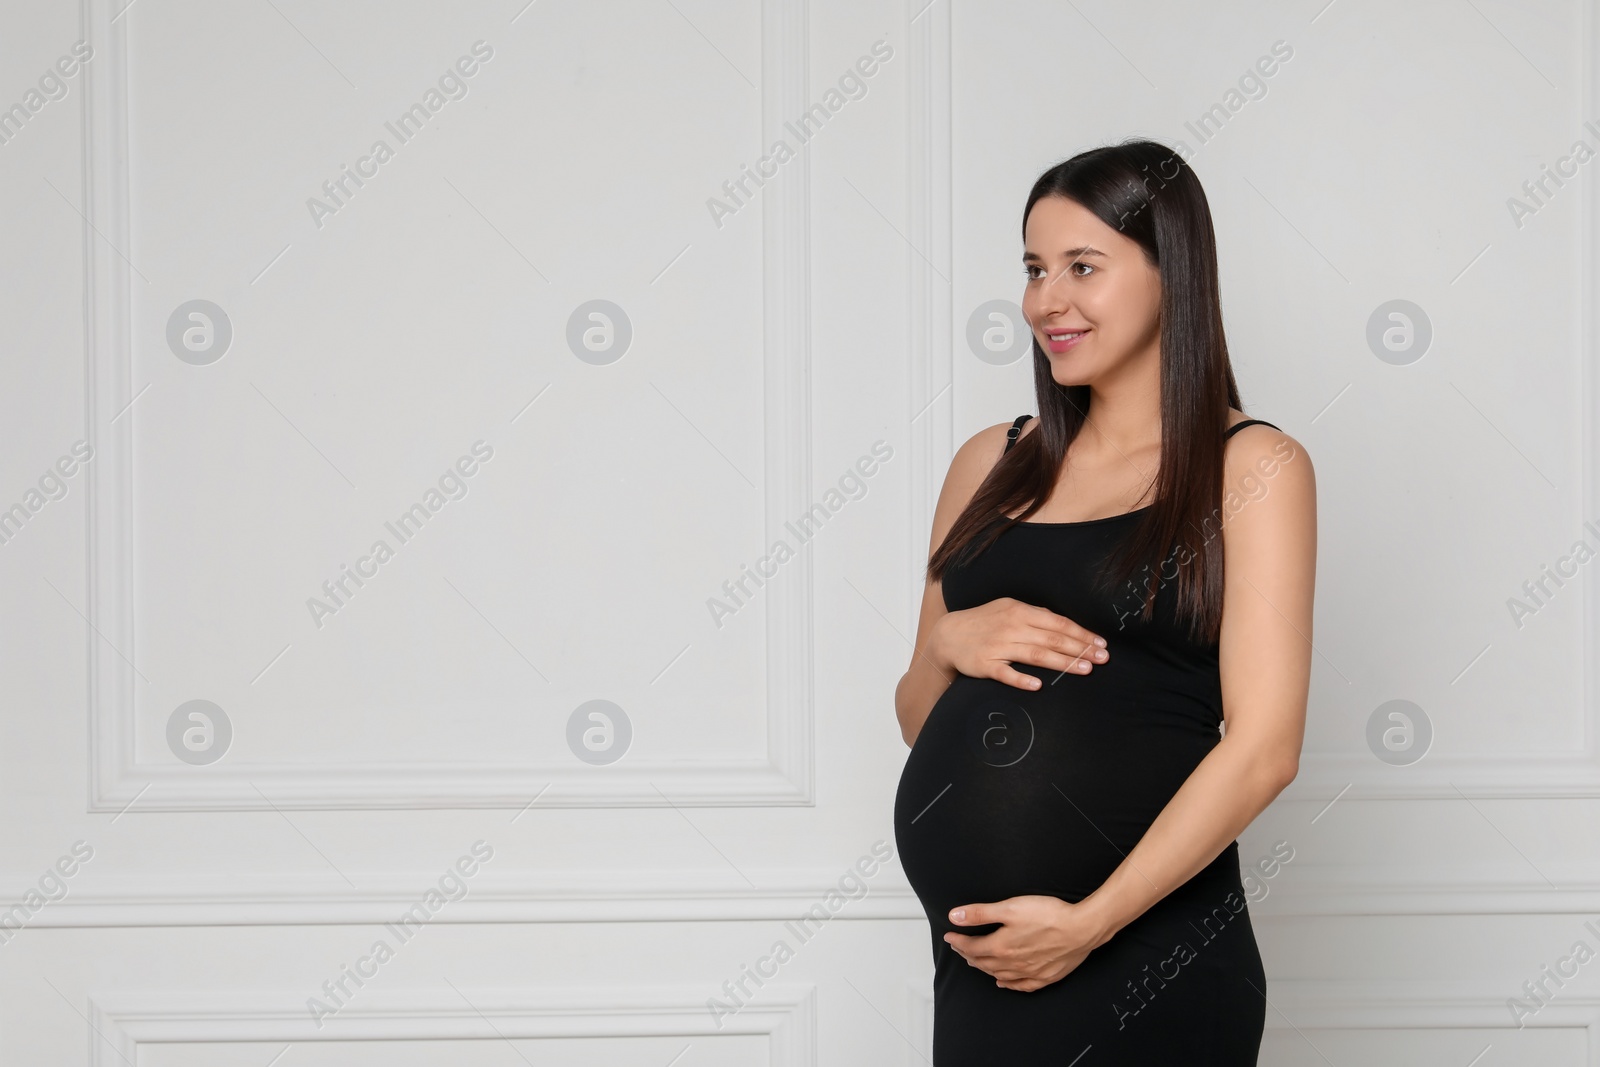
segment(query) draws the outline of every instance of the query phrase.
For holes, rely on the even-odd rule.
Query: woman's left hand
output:
[[[1104,925],[1095,917],[1091,908],[1046,895],[1025,895],[989,903],[970,904],[951,910],[950,920],[957,925],[981,925],[998,922],[1004,925],[987,935],[971,935],[949,932],[943,938],[970,963],[995,977],[999,987],[1031,992],[1060,980],[1078,966],[1093,949],[1108,939]]]

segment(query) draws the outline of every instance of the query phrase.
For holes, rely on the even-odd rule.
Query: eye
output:
[[[1088,263],[1080,261],[1070,265],[1069,270],[1081,267],[1085,269],[1086,273],[1080,273],[1073,275],[1080,278],[1086,277],[1091,273],[1095,272],[1097,268]],[[1029,280],[1040,280],[1033,272],[1036,270],[1043,271],[1044,267],[1034,264],[1024,266],[1025,277]]]

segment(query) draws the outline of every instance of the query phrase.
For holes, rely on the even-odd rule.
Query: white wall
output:
[[[204,4],[181,0],[93,0],[8,7],[0,43],[0,108],[18,102],[82,39],[93,52],[0,147],[7,255],[1,258],[0,508],[43,503],[0,547],[7,743],[0,747],[0,903],[57,894],[0,942],[0,1057],[7,1063],[269,1064],[345,1063],[506,1062],[506,1040],[537,1063],[923,1063],[929,1020],[927,928],[895,862],[877,865],[904,752],[891,705],[915,618],[933,500],[954,448],[975,430],[1032,408],[1029,367],[978,358],[965,339],[975,309],[1020,296],[1019,211],[1037,173],[1083,148],[1137,134],[1186,144],[1216,216],[1230,345],[1248,409],[1305,442],[1319,469],[1321,540],[1311,717],[1300,780],[1240,839],[1247,860],[1294,847],[1252,911],[1272,987],[1262,1063],[1413,1064],[1600,1063],[1600,991],[1586,966],[1519,1028],[1508,1001],[1582,942],[1600,949],[1596,852],[1595,585],[1587,565],[1518,623],[1507,604],[1597,525],[1594,168],[1534,201],[1520,188],[1582,140],[1600,148],[1595,3],[1248,5],[755,2]],[[1369,721],[1391,699],[1420,707],[1433,733],[1424,759],[1386,765],[1367,744]],[[798,949],[752,1003],[719,1023],[705,1003],[782,938]],[[1379,357],[1366,335],[1395,299],[1416,304],[1432,326],[1428,351]],[[787,927],[865,856],[868,888],[804,943]],[[193,699],[220,707],[232,736],[182,760],[170,720]],[[168,342],[193,300],[220,307],[232,334],[220,359]],[[395,949],[320,1027],[305,1004],[382,939]],[[724,218],[706,205],[781,138],[797,150]],[[706,605],[782,539],[799,550],[720,620]],[[592,700],[622,709],[609,763],[588,762],[574,715]],[[620,307],[632,336],[619,359],[581,345],[591,300]],[[382,138],[394,152],[336,204],[322,190]],[[321,590],[383,539],[394,553],[335,601]],[[1256,90],[1228,96],[1277,41],[1293,51]],[[786,125],[817,101],[838,110],[804,145]],[[386,126],[419,101],[437,109],[404,144]],[[858,99],[826,96],[881,41]],[[386,526],[419,502],[437,512],[404,542]],[[1236,106],[1202,146],[1190,126],[1215,103]],[[828,520],[803,546],[787,525],[816,504]],[[83,440],[61,490],[42,476]],[[385,926],[419,903],[430,919],[409,932]]]

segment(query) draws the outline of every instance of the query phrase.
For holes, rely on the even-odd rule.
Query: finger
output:
[[[954,949],[969,963],[977,958],[979,954],[979,950],[969,945],[963,945],[953,941],[947,941],[943,943],[949,945]],[[978,937],[970,937],[970,941],[983,941]]]
[[[1018,603],[1019,607],[1015,611],[1016,616],[1028,625],[1063,635],[1080,646],[1108,647],[1106,639],[1069,618],[1050,611],[1046,608]]]
[[[1035,676],[1018,671],[1008,663],[1002,662],[997,665],[994,675],[994,679],[1018,688],[1031,691],[1040,689],[1044,683]]]
[[[1002,968],[1016,965],[1012,955],[1016,948],[1008,943],[1001,943],[991,940],[1003,933],[1003,930],[990,935],[974,938],[973,943],[965,949],[963,954],[987,970],[996,971]]]
[[[1039,667],[1058,673],[1087,674],[1097,664],[1092,655],[1069,654],[1048,646],[1042,643],[1018,644],[1008,649],[1006,656],[1008,662],[1014,664],[1025,664]],[[1090,649],[1089,652],[1099,652],[1103,654],[1104,650]]]
[[[1094,643],[1093,637],[1068,634],[1053,629],[1034,627],[1019,640],[1075,659],[1079,658],[1096,663],[1104,663],[1109,659],[1107,648]]]
[[[1043,631],[1033,631],[1040,639],[1035,643],[1020,643],[1012,648],[1009,660],[1013,663],[1024,663],[1060,672],[1087,674],[1095,665],[1107,662],[1108,654],[1106,650],[1093,646],[1075,646],[1068,644],[1064,647],[1060,644],[1064,639],[1057,637],[1045,637]]]
[[[1026,624],[1006,631],[1001,635],[1009,651],[1038,650],[1103,662],[1106,649],[1093,643],[1092,639],[1068,634],[1051,627]],[[1010,659],[1016,660],[1017,656],[1011,654]]]

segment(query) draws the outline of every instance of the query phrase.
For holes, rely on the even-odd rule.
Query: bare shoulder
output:
[[[972,435],[956,452],[951,465],[951,479],[969,483],[972,491],[983,481],[1005,453],[1007,436],[1013,425],[1012,420],[989,426]],[[1030,418],[1022,428],[1019,439],[1034,430],[1038,422],[1037,418]]]
[[[1227,440],[1224,461],[1224,514],[1253,510],[1246,504],[1276,498],[1276,505],[1265,508],[1255,507],[1256,512],[1269,511],[1285,517],[1315,518],[1315,473],[1309,454],[1301,443],[1283,431],[1272,426],[1258,423],[1237,431]],[[1245,420],[1241,413],[1239,418],[1230,418],[1230,425]]]
[[[1007,434],[1012,425],[1011,420],[989,426],[972,435],[959,448],[952,459],[936,509],[934,528],[934,544],[938,543],[1005,452]],[[1037,422],[1036,417],[1024,424],[1022,434],[1030,432]]]

